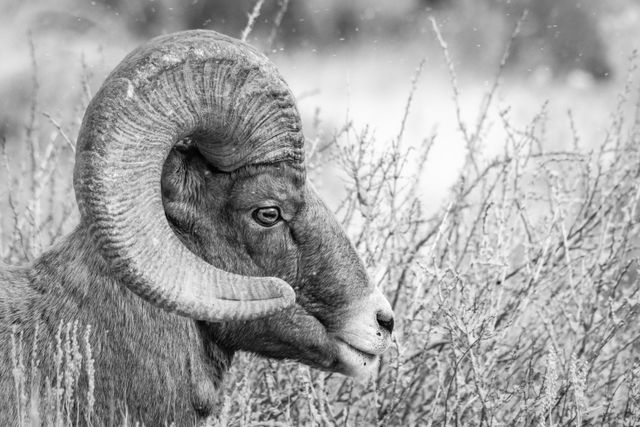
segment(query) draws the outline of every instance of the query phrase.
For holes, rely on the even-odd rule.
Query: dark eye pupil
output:
[[[278,208],[274,207],[269,207],[267,208],[260,208],[254,211],[253,216],[254,220],[261,225],[266,226],[271,226],[276,224],[280,219],[280,212]]]

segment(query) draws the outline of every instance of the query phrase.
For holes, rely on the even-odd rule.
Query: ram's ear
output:
[[[176,146],[170,153],[164,165],[161,181],[164,209],[169,222],[176,228],[184,232],[189,232],[195,224],[201,200],[206,187],[206,174],[210,173],[204,159],[199,153],[195,147],[186,147]]]
[[[176,146],[171,151],[163,167],[163,171],[161,181],[163,201],[165,204],[169,202],[191,202],[196,203],[206,184],[205,180],[205,176],[208,171],[206,162],[195,147],[190,147]]]

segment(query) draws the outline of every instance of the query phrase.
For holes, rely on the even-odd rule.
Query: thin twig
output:
[[[256,20],[259,16],[264,0],[258,0],[254,6],[253,10],[248,16],[248,20],[247,24],[242,32],[241,36],[241,40],[246,43],[247,38],[252,30]]]
[[[57,129],[59,133],[63,138],[71,150],[75,153],[76,149],[75,145],[67,135],[64,131],[61,126],[56,120],[52,118],[50,114],[46,112],[41,113],[48,119],[53,126]]]
[[[280,0],[279,2],[280,6],[274,19],[274,21],[267,43],[267,49],[268,51],[272,49],[278,30],[280,27],[284,16],[287,10],[289,4],[289,0]]]

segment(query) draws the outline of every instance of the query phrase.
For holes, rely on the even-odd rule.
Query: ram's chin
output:
[[[377,371],[379,363],[379,356],[365,351],[355,347],[342,340],[338,339],[338,351],[339,371],[344,374],[360,380],[366,380],[373,376]]]

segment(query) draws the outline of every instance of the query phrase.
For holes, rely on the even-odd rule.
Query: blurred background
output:
[[[418,145],[436,135],[422,191],[435,201],[443,197],[463,164],[464,146],[460,123],[475,124],[498,75],[501,79],[488,111],[482,139],[495,147],[485,147],[488,154],[503,147],[505,133],[490,123],[506,111],[511,122],[526,123],[542,111],[562,125],[553,126],[554,137],[547,139],[560,148],[571,140],[568,111],[584,143],[599,144],[609,123],[609,114],[626,79],[636,40],[640,40],[640,3],[633,0],[405,0],[388,1],[378,0],[265,0],[247,40],[272,57],[297,97],[309,140],[328,138],[347,122],[370,131],[380,145],[398,135],[402,121],[404,138]],[[154,36],[183,29],[208,28],[239,38],[257,1],[99,0],[4,0],[0,6],[0,134],[12,147],[25,140],[25,128],[47,133],[63,130],[73,142],[86,104],[107,74],[131,48]],[[450,64],[445,61],[442,43],[438,42],[430,16],[436,22],[447,45]],[[453,102],[451,68],[455,69],[457,104]],[[410,93],[411,111],[403,122]],[[508,45],[509,56],[501,66]]]

